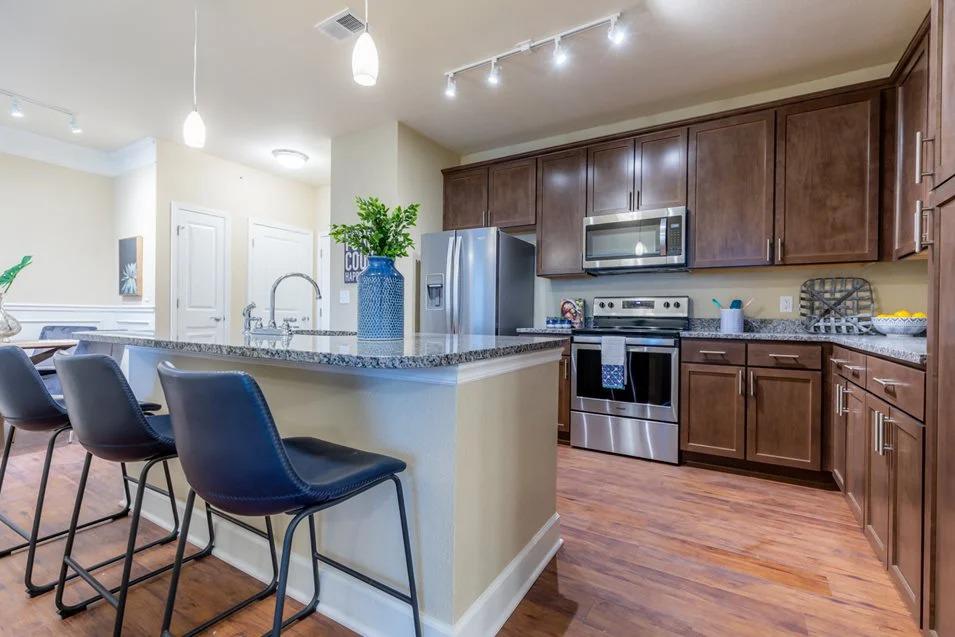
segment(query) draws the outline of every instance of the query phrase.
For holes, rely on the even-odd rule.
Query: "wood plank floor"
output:
[[[915,625],[850,514],[840,494],[696,468],[671,466],[559,447],[558,505],[565,544],[500,632],[508,636],[611,635],[918,635]],[[0,560],[0,635],[102,635],[111,633],[113,611],[102,604],[62,621],[54,612],[52,593],[31,600],[22,592],[24,554]],[[257,582],[212,557],[185,570],[173,631],[189,628],[255,588]],[[22,436],[0,504],[23,524],[29,522],[42,455],[36,438]],[[83,453],[78,444],[59,449],[43,529],[61,528],[68,519]],[[162,576],[133,590],[124,630],[126,635],[156,635],[169,578]],[[87,562],[121,552],[129,522],[121,521],[81,535],[76,551]],[[87,513],[91,516],[114,508],[120,494],[116,467],[95,462]],[[218,628],[216,635],[259,635],[270,623],[272,604],[265,601]],[[312,616],[287,635],[350,635],[349,631],[320,616]],[[43,548],[38,559],[40,580],[52,579],[63,547],[58,541]],[[136,569],[152,568],[171,558],[174,544],[147,552],[137,562]],[[68,586],[68,602],[91,592],[83,583]],[[145,521],[141,537],[145,540],[160,536],[157,528]],[[118,581],[119,569],[111,567],[102,577],[108,582]],[[0,544],[14,541],[13,533],[0,529]]]

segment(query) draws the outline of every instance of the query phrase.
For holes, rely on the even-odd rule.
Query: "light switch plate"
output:
[[[782,313],[793,313],[793,296],[779,296],[779,311]]]
[[[350,304],[350,290],[340,290],[339,300],[340,304]]]

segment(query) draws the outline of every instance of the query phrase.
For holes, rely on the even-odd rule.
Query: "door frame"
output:
[[[247,252],[246,294],[244,304],[251,303],[251,293],[253,286],[253,226],[264,226],[301,234],[308,236],[308,243],[310,252],[308,260],[310,265],[310,271],[304,273],[314,277],[315,273],[315,232],[311,229],[284,223],[261,217],[250,217],[248,221]],[[317,305],[313,299],[312,306],[312,324],[314,325]]]
[[[226,334],[230,334],[231,322],[231,279],[232,261],[231,238],[231,216],[227,212],[211,208],[173,200],[170,204],[170,261],[169,265],[170,277],[169,293],[170,337],[174,339],[178,337],[178,308],[176,303],[178,296],[178,238],[177,229],[181,212],[193,212],[223,219],[224,223],[224,273],[225,277],[224,288],[224,327]]]
[[[331,297],[330,293],[331,283],[331,265],[332,239],[329,231],[318,232],[315,267],[319,285],[322,292],[322,299],[317,303],[320,309],[318,329],[325,330],[330,330],[331,318]]]

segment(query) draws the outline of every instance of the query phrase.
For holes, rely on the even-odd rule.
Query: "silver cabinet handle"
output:
[[[775,359],[784,359],[795,360],[800,358],[800,355],[790,354],[783,354],[770,353],[768,356]]]
[[[488,226],[488,210],[484,210],[482,216],[482,222],[485,227]]]
[[[914,179],[916,185],[921,184],[922,178],[922,131],[916,131],[915,136],[915,162]]]
[[[849,360],[845,359],[831,358],[830,361],[831,363],[836,365],[837,366],[842,366],[850,362]]]
[[[726,356],[726,351],[711,350],[699,350],[700,355]]]
[[[772,238],[767,238],[766,261],[770,263],[772,262]]]
[[[743,369],[738,369],[738,392],[741,397],[745,395],[743,386],[744,382],[743,378],[744,374]]]
[[[777,249],[776,253],[777,261],[781,263],[784,259],[783,246],[783,239],[780,235],[777,239]]]
[[[876,378],[871,379],[883,387],[887,387],[896,386],[902,385],[902,383],[890,379]]]
[[[755,391],[754,372],[750,371],[749,375],[750,395],[751,397],[755,397]]]
[[[637,189],[634,194],[634,211],[639,210],[640,206],[641,189]]]
[[[835,416],[842,416],[844,412],[842,406],[842,393],[844,388],[841,384],[836,386],[835,403]]]
[[[880,449],[879,430],[879,420],[880,412],[873,410],[873,418],[872,422],[873,428],[873,451],[878,454]]]
[[[896,422],[891,418],[882,414],[881,425],[881,443],[882,455],[885,455],[885,453],[894,451],[894,446],[890,444],[886,444],[886,431],[885,424],[888,423],[894,424]]]
[[[564,360],[563,363],[563,377],[565,380],[568,379],[568,371],[569,365],[568,361]]]
[[[920,199],[915,201],[914,222],[914,250],[916,254],[920,253],[923,249],[922,240],[922,211],[923,209],[922,202]],[[917,170],[916,175],[918,175],[918,168]]]

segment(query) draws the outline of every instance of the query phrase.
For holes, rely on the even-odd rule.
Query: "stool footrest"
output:
[[[392,596],[406,603],[413,603],[410,595],[404,593],[392,587],[378,581],[358,571],[320,553],[315,553],[314,557],[320,561]]]

